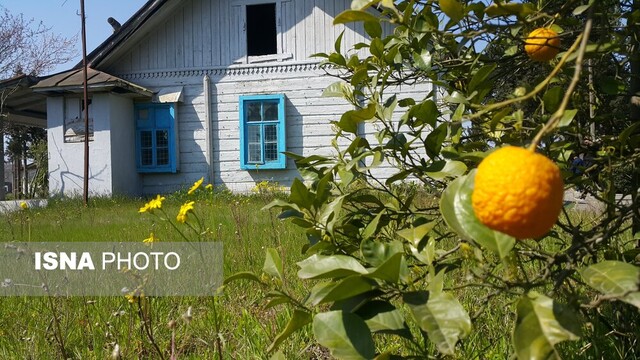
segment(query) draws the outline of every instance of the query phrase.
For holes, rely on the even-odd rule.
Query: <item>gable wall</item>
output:
[[[243,192],[249,191],[259,182],[267,180],[287,186],[299,175],[292,161],[288,160],[286,170],[256,170],[246,171],[240,169],[239,100],[240,95],[284,94],[287,132],[287,151],[304,155],[333,153],[331,142],[334,136],[331,121],[337,121],[344,112],[353,108],[343,99],[321,97],[322,91],[337,79],[326,75],[317,65],[320,59],[308,59],[311,54],[319,52],[329,53],[344,26],[332,26],[334,16],[350,6],[350,0],[283,0],[281,19],[285,31],[281,39],[284,52],[292,55],[285,60],[254,64],[234,63],[240,50],[235,46],[240,40],[239,31],[230,31],[232,1],[220,0],[184,0],[184,5],[177,8],[165,26],[154,30],[113,63],[106,71],[147,88],[157,90],[163,87],[183,85],[183,100],[177,107],[180,170],[174,174],[142,174],[142,194],[152,195],[185,189],[201,177],[217,186],[222,185],[234,191]],[[346,30],[342,43],[343,53],[357,42],[366,41],[362,29],[355,28]],[[412,89],[402,89],[419,100],[432,88],[428,83]],[[211,159],[207,159],[206,111],[210,115]],[[206,104],[203,83],[204,75],[210,76],[210,104]],[[377,175],[387,177],[398,171],[388,166],[377,170]],[[364,135],[372,142],[374,128],[364,127]]]
[[[171,13],[164,23],[150,31],[126,54],[107,66],[106,71],[113,74],[120,74],[141,71],[167,69],[194,69],[233,65],[244,63],[244,44],[245,38],[240,21],[241,13],[237,0],[182,0],[184,4]],[[366,40],[361,24],[339,25],[333,27],[332,22],[335,16],[349,7],[350,1],[346,0],[280,0],[281,4],[280,20],[281,44],[284,62],[310,61],[311,54],[330,51],[334,46],[335,39],[346,29],[342,44],[342,49],[349,49],[356,43]]]

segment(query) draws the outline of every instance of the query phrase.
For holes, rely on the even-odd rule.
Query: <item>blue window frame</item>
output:
[[[175,109],[173,104],[163,103],[159,104],[155,103],[135,104],[136,138],[136,159],[138,172],[146,173],[161,172],[177,172],[176,137]]]
[[[256,169],[286,169],[286,157],[283,153],[286,149],[285,110],[283,93],[274,95],[262,95],[240,96],[239,112],[240,118],[240,167],[245,170]]]

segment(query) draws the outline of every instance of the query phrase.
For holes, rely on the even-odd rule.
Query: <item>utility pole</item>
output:
[[[629,49],[631,79],[630,84],[630,118],[631,122],[640,122],[640,38],[638,34],[640,34],[640,28],[637,24],[630,24],[631,43]],[[638,202],[640,182],[640,169],[638,164],[635,164],[632,175],[632,190],[631,194],[632,198],[633,210],[632,230],[633,234],[640,233],[640,206]],[[634,0],[632,11],[640,11],[640,0]],[[635,247],[640,248],[640,241],[639,239]]]
[[[85,15],[84,0],[80,0],[81,11],[81,19],[82,29],[81,33],[82,41],[83,63],[83,87],[84,119],[84,131],[85,135],[84,142],[84,176],[83,197],[85,208],[88,204],[89,182],[89,127],[88,104],[87,66],[86,49],[86,38]]]

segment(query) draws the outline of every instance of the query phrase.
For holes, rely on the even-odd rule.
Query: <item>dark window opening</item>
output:
[[[277,54],[277,40],[276,17],[276,3],[267,4],[251,5],[246,6],[247,36],[247,50],[249,56],[253,56]]]

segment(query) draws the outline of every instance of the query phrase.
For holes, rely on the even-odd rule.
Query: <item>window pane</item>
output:
[[[144,166],[148,166],[153,165],[153,156],[152,149],[150,148],[144,148],[146,149],[141,149],[141,165]]]
[[[245,105],[246,105],[247,121],[252,122],[256,121],[260,121],[262,120],[261,111],[261,107],[262,103],[260,102],[252,101],[250,102],[246,102]]]
[[[278,152],[277,143],[265,143],[265,162],[273,161],[277,161],[278,159]]]
[[[140,134],[140,142],[141,148],[148,148],[152,147],[152,132],[150,131],[141,131]]]
[[[261,141],[260,128],[260,126],[247,126],[247,137],[248,143],[258,143],[258,145]]]
[[[265,102],[263,103],[264,109],[264,116],[263,120],[268,121],[268,120],[272,120],[277,121],[278,119],[278,102]]]
[[[169,163],[169,152],[168,148],[157,148],[156,156],[157,158],[157,164],[155,164],[159,166],[162,165],[168,165]]]
[[[264,128],[264,132],[265,142],[276,142],[277,144],[277,125],[273,124],[274,125],[265,125]]]
[[[156,133],[156,146],[159,147],[168,147],[169,142],[168,137],[168,130],[157,130]]]
[[[248,146],[248,162],[251,163],[260,163],[261,161],[261,147],[259,143],[257,144],[251,144],[251,142]]]

